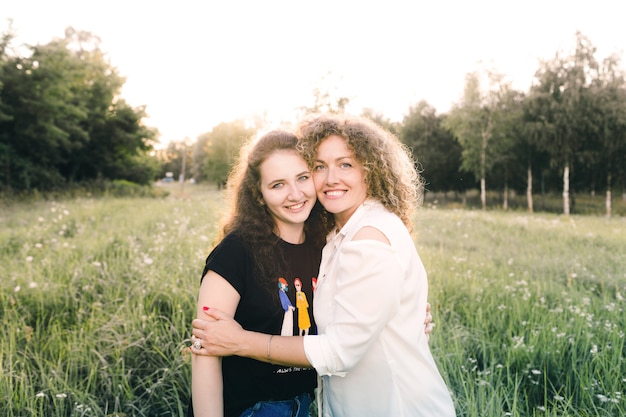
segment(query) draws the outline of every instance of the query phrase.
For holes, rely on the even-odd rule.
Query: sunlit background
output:
[[[163,2],[128,0],[91,1],[79,0],[4,1],[0,9],[0,29],[6,29],[11,18],[17,44],[42,44],[62,35],[67,26],[93,33],[102,39],[101,48],[126,79],[122,95],[133,106],[146,105],[149,118],[145,123],[160,130],[162,143],[186,138],[194,139],[220,122],[260,114],[273,121],[294,118],[296,108],[312,104],[312,90],[321,84],[350,99],[349,111],[358,114],[366,107],[399,122],[412,104],[425,100],[440,112],[446,112],[462,95],[465,73],[489,66],[509,77],[516,89],[528,90],[541,59],[551,59],[558,51],[569,52],[574,49],[575,34],[578,29],[597,47],[599,58],[624,50],[626,32],[620,2],[605,0],[566,1],[562,0],[498,1],[494,0],[386,1],[200,1]]]

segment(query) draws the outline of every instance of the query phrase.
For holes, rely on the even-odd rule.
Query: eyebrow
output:
[[[334,157],[334,161],[339,161],[345,159],[354,159],[354,157],[349,155],[347,156],[342,156],[335,158]],[[317,158],[313,161],[318,162],[326,162],[322,159],[317,159]]]
[[[275,179],[271,180],[266,184],[269,185],[279,182],[284,182],[287,180],[283,178],[278,178],[280,179]],[[305,170],[295,175],[296,178],[301,176],[305,174],[311,174],[311,171],[309,170]]]

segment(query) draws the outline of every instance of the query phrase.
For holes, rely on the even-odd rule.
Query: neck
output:
[[[277,229],[275,233],[283,240],[289,243],[294,244],[300,244],[304,242],[305,238],[304,225],[300,225],[296,227],[284,227]]]

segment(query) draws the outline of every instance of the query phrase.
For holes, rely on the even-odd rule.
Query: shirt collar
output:
[[[376,200],[369,198],[364,201],[355,211],[345,224],[339,231],[335,230],[329,235],[329,241],[336,240],[337,245],[356,225],[358,225],[362,217],[369,211],[371,207],[378,203]]]

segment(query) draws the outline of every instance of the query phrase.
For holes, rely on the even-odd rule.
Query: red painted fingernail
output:
[[[205,306],[203,308],[204,311],[208,311],[209,309],[209,307]]]

